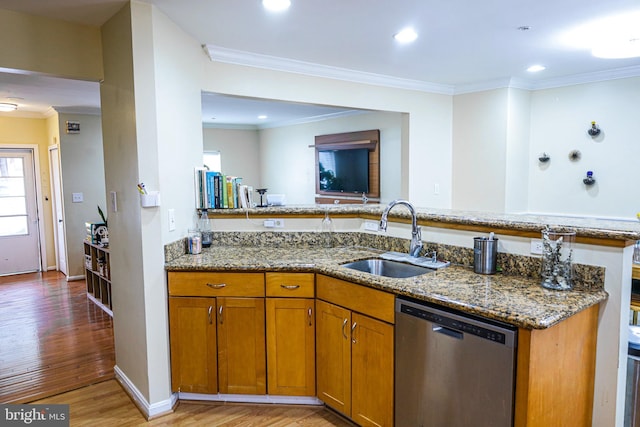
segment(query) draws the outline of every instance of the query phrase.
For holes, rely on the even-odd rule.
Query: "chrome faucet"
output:
[[[398,199],[389,203],[389,204],[385,209],[381,217],[379,225],[380,230],[385,231],[387,230],[387,218],[391,209],[398,204],[406,206],[410,210],[412,217],[412,237],[410,245],[409,255],[413,257],[419,257],[419,255],[423,245],[421,238],[421,229],[417,224],[417,218],[415,208],[407,201]]]

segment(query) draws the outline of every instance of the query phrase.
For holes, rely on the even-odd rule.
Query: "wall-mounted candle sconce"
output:
[[[596,181],[594,177],[593,176],[593,171],[587,171],[586,176],[587,177],[583,179],[583,183],[588,186],[594,185]]]
[[[595,121],[592,121],[591,124],[591,128],[587,129],[589,130],[587,131],[590,136],[595,137],[599,135],[601,131],[598,127]]]

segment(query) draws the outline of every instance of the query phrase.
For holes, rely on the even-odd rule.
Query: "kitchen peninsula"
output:
[[[578,386],[584,392],[594,396],[585,415],[585,407],[575,409],[583,420],[591,420],[591,405],[596,413],[602,405],[600,395],[625,385],[610,378],[625,375],[617,371],[618,351],[611,351],[611,346],[625,348],[617,338],[598,333],[598,350],[577,363],[570,358],[580,353],[576,346],[596,346],[596,332],[622,321],[615,318],[615,307],[624,306],[624,292],[630,286],[631,260],[629,245],[640,236],[637,225],[613,221],[517,215],[494,215],[465,212],[418,210],[418,219],[423,228],[423,240],[428,251],[437,250],[440,257],[452,261],[453,266],[435,273],[408,279],[391,279],[370,275],[341,267],[342,263],[374,256],[385,250],[406,251],[409,233],[406,223],[410,222],[409,214],[399,209],[390,214],[389,234],[365,231],[365,222],[378,220],[382,211],[381,206],[341,206],[328,208],[337,232],[332,233],[332,248],[323,247],[327,237],[318,232],[326,207],[255,208],[249,212],[224,210],[210,212],[215,234],[215,246],[199,255],[185,255],[181,242],[168,246],[166,252],[170,289],[173,275],[188,272],[289,273],[314,273],[318,279],[323,278],[356,285],[395,295],[405,295],[487,318],[510,323],[520,328],[519,362],[516,407],[516,425],[531,425],[540,410],[555,417],[557,413],[544,405],[544,399],[535,400],[535,377],[533,368],[550,356],[548,349],[537,348],[552,331],[570,327],[556,338],[555,348],[564,353],[555,355],[557,361],[565,363],[562,369],[544,366],[558,377],[554,408],[561,407],[557,402],[577,400],[575,379],[565,367],[585,364],[595,366],[595,385],[593,381],[593,367],[580,372],[592,380]],[[575,258],[580,284],[571,292],[557,292],[541,289],[537,277],[539,259],[529,255],[529,239],[538,238],[544,225],[570,227],[577,231]],[[474,274],[470,267],[473,236],[494,231],[500,240],[499,259],[503,272],[492,276]],[[261,219],[283,218],[287,225],[283,231],[264,231]],[[541,396],[550,394],[547,383]],[[571,390],[562,387],[562,383],[571,384]],[[627,264],[629,285],[625,285]]]

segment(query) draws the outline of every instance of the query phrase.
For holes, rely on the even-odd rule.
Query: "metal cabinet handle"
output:
[[[221,283],[215,284],[207,283],[206,286],[207,286],[214,289],[219,289],[223,288],[227,286],[225,283]]]
[[[357,324],[357,322],[354,322],[351,329],[352,341],[353,344],[356,344],[357,342],[355,335],[355,331]]]
[[[348,322],[348,319],[345,318],[343,322],[342,330],[343,336],[345,339],[349,339],[348,338],[345,332],[345,328]]]
[[[308,309],[308,325],[311,326],[312,326],[312,309],[310,306]]]
[[[208,318],[209,324],[212,324],[212,306],[209,306],[208,311]]]
[[[291,285],[281,284],[280,286],[285,289],[294,290],[292,289],[297,289],[301,286],[299,285]]]
[[[220,324],[223,324],[223,306],[220,306],[218,312],[218,320]]]

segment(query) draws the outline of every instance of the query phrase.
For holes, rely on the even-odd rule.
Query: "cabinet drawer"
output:
[[[395,297],[393,294],[323,275],[317,275],[317,298],[384,321],[390,323],[394,323],[395,315]]]
[[[224,296],[247,297],[265,297],[264,277],[264,273],[235,273],[213,272],[168,272],[168,287],[170,296],[198,296],[211,297]]]
[[[270,272],[266,274],[266,294],[270,297],[286,297],[309,298],[314,298],[315,294],[314,288],[315,280],[315,273],[290,273]]]

